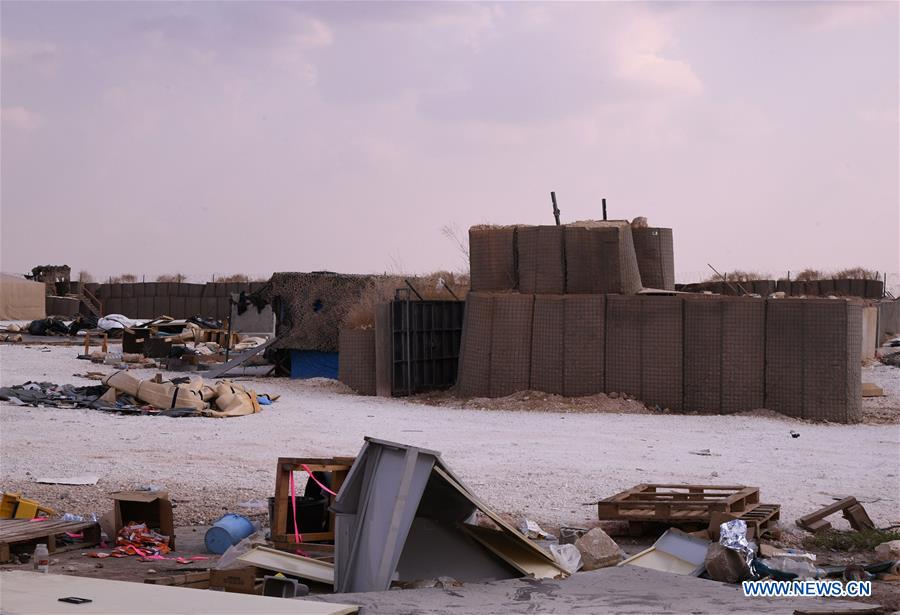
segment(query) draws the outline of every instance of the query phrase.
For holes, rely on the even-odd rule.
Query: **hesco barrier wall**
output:
[[[642,284],[632,236],[632,230],[628,225],[599,227],[579,226],[565,226],[566,266],[566,292],[596,294],[612,293],[633,294],[642,289]]]
[[[466,300],[460,354],[457,387],[457,391],[462,395],[470,397],[486,396],[490,394],[490,380],[491,348],[494,301],[494,295],[485,293],[470,292]]]
[[[564,232],[565,226],[524,226],[517,229],[516,237],[519,291],[523,293],[564,293],[566,289],[566,274]]]
[[[637,262],[641,281],[644,287],[656,289],[675,290],[674,245],[672,228],[632,228],[632,233]]]
[[[212,283],[202,284],[180,283],[149,283],[98,284],[90,283],[85,285],[101,302],[104,314],[122,314],[130,318],[154,318],[165,315],[178,319],[199,316],[223,319],[229,317],[229,305],[228,300],[230,293],[251,292],[262,288],[265,283]],[[87,309],[82,305],[82,313]]]
[[[799,418],[847,423],[861,421],[861,347],[862,307],[861,303],[818,299],[783,299],[767,301],[766,342],[765,405],[768,409]]]
[[[594,294],[611,293],[634,294],[643,288],[631,228],[627,223],[603,222],[585,222],[564,226],[474,227],[469,231],[470,243],[470,270],[471,290],[476,292],[517,290],[529,294]]]
[[[470,293],[466,305],[457,390],[463,396],[504,396],[527,388],[573,396],[605,392],[627,393],[652,406],[677,410],[727,413],[766,408],[791,416],[823,421],[852,422],[860,420],[862,303],[821,299],[763,299],[757,298],[594,295],[529,295],[509,293]]]
[[[494,297],[493,315],[491,328],[490,375],[490,397],[499,397],[530,388],[531,345],[530,341],[532,333],[534,295],[509,294],[499,294]]]
[[[760,280],[727,283],[720,281],[716,281],[676,285],[676,290],[687,292],[710,292],[734,296],[742,294],[739,288],[764,296],[776,292],[784,292],[786,296],[801,297],[825,297],[831,295],[842,297],[852,297],[878,299],[883,297],[884,284],[882,280],[846,279],[829,279],[816,281]],[[645,281],[645,286],[652,287]]]
[[[358,393],[364,395],[376,395],[376,366],[375,333],[374,329],[345,330],[340,331],[338,375],[339,380]]]
[[[470,274],[470,290],[475,291],[496,291],[514,289],[518,284],[516,268],[515,227],[482,228],[474,227],[469,230]]]
[[[697,297],[684,300],[684,408],[704,412],[729,413],[763,408],[765,391],[765,300],[751,298]]]
[[[625,393],[638,398],[648,404],[676,410],[682,410],[683,353],[682,312],[683,301],[676,297],[632,297],[609,295],[607,300],[606,335],[606,391]]]

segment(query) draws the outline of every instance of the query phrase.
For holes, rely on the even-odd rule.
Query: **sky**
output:
[[[0,119],[0,269],[21,274],[39,264],[67,264],[101,279],[124,273],[153,277],[178,271],[196,282],[232,272],[265,278],[274,271],[421,272],[465,269],[465,256],[445,228],[464,240],[473,224],[553,224],[549,192],[556,191],[564,222],[600,217],[600,200],[606,197],[611,218],[647,217],[651,225],[674,228],[676,273],[680,282],[709,276],[708,262],[720,271],[751,270],[778,276],[808,268],[828,271],[857,265],[889,272],[889,284],[900,278],[900,2],[513,3],[3,2],[0,6]]]

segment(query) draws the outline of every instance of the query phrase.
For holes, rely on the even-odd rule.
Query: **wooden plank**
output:
[[[549,564],[546,559],[538,556],[530,551],[518,541],[512,539],[504,532],[483,527],[466,524],[460,525],[464,531],[492,552],[518,571],[525,575],[529,575],[536,579],[547,578],[554,578],[560,576],[561,572],[557,567]]]
[[[288,553],[265,547],[257,547],[241,555],[237,559],[243,563],[270,570],[334,586],[334,565],[314,559]]]

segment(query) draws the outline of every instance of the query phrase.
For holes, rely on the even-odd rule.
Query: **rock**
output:
[[[875,553],[879,561],[894,560],[900,560],[900,540],[895,540],[883,543],[882,543],[875,547]]]
[[[734,584],[750,578],[751,574],[749,567],[741,554],[718,543],[711,543],[705,559],[705,565],[710,578],[717,581]]]
[[[582,570],[588,571],[615,565],[623,559],[623,552],[616,542],[611,538],[600,528],[593,528],[575,541],[575,546],[581,554],[582,560]]]

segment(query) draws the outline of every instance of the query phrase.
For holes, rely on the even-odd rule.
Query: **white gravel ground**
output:
[[[107,492],[150,483],[167,487],[176,502],[177,524],[206,522],[248,500],[265,498],[273,492],[276,458],[356,454],[366,434],[439,450],[447,463],[485,500],[501,512],[527,516],[549,525],[587,523],[596,518],[592,502],[641,482],[745,484],[761,486],[762,501],[782,504],[782,519],[792,526],[795,518],[831,502],[833,496],[856,495],[879,526],[900,520],[900,425],[827,425],[756,416],[694,416],[631,414],[574,414],[454,409],[346,394],[339,382],[262,379],[255,381],[256,391],[281,394],[281,399],[258,415],[229,419],[118,416],[97,411],[0,406],[0,488],[21,492],[67,512],[104,512],[110,507]],[[72,375],[90,370],[113,371],[75,358],[79,348],[2,345],[0,349],[0,384],[8,386],[34,380],[85,385],[95,383]],[[880,402],[898,409],[900,369],[878,367],[864,369],[864,380],[881,383],[892,396]],[[46,486],[33,482],[38,475],[73,475],[99,474],[97,487]],[[711,457],[690,453],[710,448]],[[153,371],[143,370],[139,374],[149,378]]]

